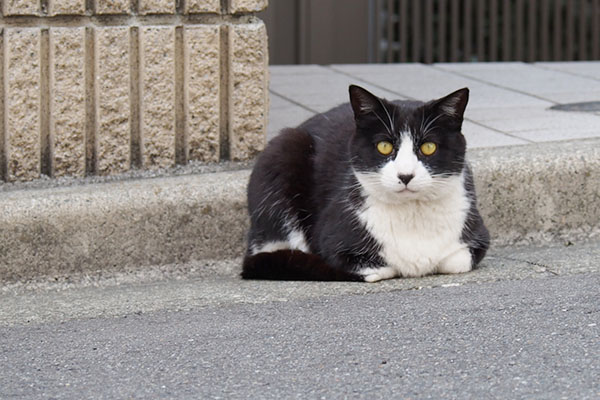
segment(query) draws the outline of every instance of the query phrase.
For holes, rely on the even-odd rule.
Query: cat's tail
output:
[[[334,268],[325,262],[322,258],[317,255],[307,253],[297,250],[279,250],[274,252],[270,252],[258,253],[254,255],[248,255],[244,258],[241,276],[244,279],[274,280],[307,281],[364,281],[364,277],[359,274]]]

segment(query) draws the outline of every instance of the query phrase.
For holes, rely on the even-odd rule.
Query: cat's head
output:
[[[350,144],[351,163],[357,178],[366,194],[387,203],[395,203],[407,200],[426,200],[441,197],[448,186],[461,177],[465,162],[466,141],[461,132],[463,116],[468,100],[469,90],[465,88],[456,91],[442,98],[425,103],[413,101],[398,101],[393,103],[380,98],[360,87],[352,85],[349,89],[351,105],[355,115],[356,129]]]

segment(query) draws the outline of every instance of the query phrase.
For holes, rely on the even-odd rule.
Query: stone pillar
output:
[[[167,168],[190,162],[213,162],[251,159],[264,147],[268,104],[268,69],[267,36],[264,23],[253,15],[267,6],[267,0],[3,0],[0,9],[3,26],[0,38],[0,182],[32,180],[44,175],[52,177],[120,174],[134,168],[150,169]]]

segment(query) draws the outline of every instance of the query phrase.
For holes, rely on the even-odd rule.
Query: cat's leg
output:
[[[463,273],[471,271],[473,264],[472,256],[471,253],[467,247],[462,247],[443,259],[438,265],[437,272],[441,274],[454,274]]]
[[[248,254],[271,253],[283,250],[297,250],[309,253],[310,247],[306,233],[308,222],[312,216],[310,200],[312,188],[312,160],[311,155],[314,150],[312,139],[308,133],[295,129],[287,129],[271,141],[256,162],[248,187],[248,207],[251,223],[248,239],[249,245]]]
[[[398,277],[398,272],[395,268],[387,266],[381,267],[370,267],[364,268],[360,270],[360,274],[364,276],[364,281],[370,283],[377,282],[382,280],[391,279]]]
[[[306,253],[310,252],[304,232],[300,229],[285,228],[285,226],[280,229],[282,231],[288,230],[287,236],[285,233],[280,233],[281,240],[273,240],[275,239],[259,241],[255,239],[254,243],[250,243],[250,253],[253,255],[260,253],[270,253],[282,250],[298,250]]]

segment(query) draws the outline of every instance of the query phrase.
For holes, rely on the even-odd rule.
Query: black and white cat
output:
[[[295,129],[285,129],[269,143],[257,160],[248,186],[248,204],[251,221],[248,249],[243,264],[242,278],[248,279],[301,280],[345,280],[373,282],[396,277],[417,277],[435,273],[450,274],[468,272],[482,260],[489,245],[489,234],[477,209],[472,174],[465,160],[466,142],[461,129],[469,92],[466,87],[440,99],[425,103],[413,101],[386,101],[353,84],[349,89],[351,102],[311,118]]]

